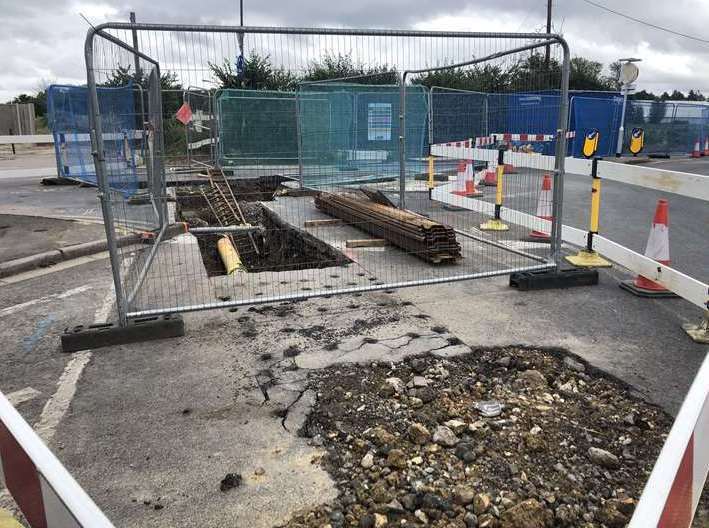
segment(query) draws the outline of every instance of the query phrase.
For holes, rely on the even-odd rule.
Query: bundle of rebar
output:
[[[403,210],[348,195],[322,193],[315,198],[315,205],[320,210],[370,234],[387,240],[391,244],[404,250],[408,253],[431,263],[437,264],[447,262],[454,262],[462,257],[460,244],[456,241],[456,235],[453,228],[407,210]]]

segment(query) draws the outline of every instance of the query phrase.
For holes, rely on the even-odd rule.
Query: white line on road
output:
[[[16,406],[27,401],[31,400],[35,398],[41,394],[41,392],[31,387],[27,387],[8,394],[6,396],[9,402],[14,406]]]
[[[76,353],[72,359],[68,362],[57,384],[57,390],[46,403],[43,409],[39,421],[33,426],[36,432],[45,443],[50,443],[60,422],[66,414],[76,392],[78,382],[84,369],[91,359],[92,352],[88,350]],[[109,290],[102,303],[96,311],[94,317],[94,323],[104,323],[108,318],[115,302],[115,287],[112,281]],[[132,263],[132,257],[122,261],[121,276]]]
[[[0,310],[0,317],[6,316],[23,310],[37,304],[59,299],[64,299],[89,290],[94,287],[87,285],[76,287],[59,294],[55,294],[35,299],[22,303],[17,304]]]

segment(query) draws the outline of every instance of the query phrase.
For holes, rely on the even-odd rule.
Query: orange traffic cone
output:
[[[452,193],[457,195],[468,197],[476,197],[481,196],[484,194],[475,188],[475,175],[472,161],[464,161],[458,164],[457,180],[456,184],[457,190]]]
[[[516,168],[513,165],[509,164],[504,164],[504,170],[505,174],[517,174],[518,172]]]
[[[709,156],[709,137],[708,135],[705,139],[705,144],[704,149],[702,153],[702,156]]]
[[[695,143],[694,148],[691,154],[692,159],[693,158],[697,158],[701,157],[700,146],[700,141],[698,137]]]
[[[539,195],[536,216],[539,218],[546,220],[551,221],[553,216],[552,208],[553,204],[552,178],[550,174],[544,174],[541,191]],[[544,240],[550,240],[550,234],[546,232],[536,230],[532,230],[529,235],[532,238]]]
[[[645,256],[653,259],[665,265],[670,265],[669,242],[668,203],[666,199],[659,199],[657,205],[645,251]],[[623,288],[638,296],[651,297],[676,297],[674,293],[668,290],[663,286],[639,274],[633,281],[622,281],[619,285]]]

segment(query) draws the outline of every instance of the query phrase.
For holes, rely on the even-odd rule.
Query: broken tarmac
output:
[[[688,340],[678,324],[697,318],[697,310],[681,300],[647,300],[631,297],[617,287],[616,280],[627,276],[617,270],[603,272],[600,286],[569,290],[521,293],[508,288],[503,278],[367,294],[336,296],[287,304],[264,305],[186,315],[187,335],[178,339],[102,349],[90,355],[64,417],[58,421],[49,446],[117,526],[271,526],[285,522],[297,512],[334,499],[337,492],[330,477],[318,463],[324,449],[297,435],[316,397],[306,388],[308,373],[338,362],[397,362],[410,355],[459,353],[486,346],[518,345],[563,347],[632,385],[638,395],[674,413],[707,349]],[[63,327],[92,318],[108,288],[108,262],[101,261],[3,286],[0,324],[9,344],[2,357],[8,368],[0,379],[4,391],[12,393],[30,384],[41,393],[18,407],[30,424],[41,421],[44,406],[53,398],[53,383],[78,355],[59,354],[57,335]],[[220,482],[230,473],[243,476],[240,486],[221,492]],[[92,276],[91,289],[61,298],[62,294],[85,284],[85,276]],[[50,279],[52,300],[38,302],[31,292],[46,290]],[[29,302],[21,311],[12,307]]]

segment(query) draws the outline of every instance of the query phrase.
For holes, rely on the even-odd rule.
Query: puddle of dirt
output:
[[[255,273],[270,271],[289,271],[309,269],[317,269],[347,265],[352,261],[343,254],[307,232],[296,228],[286,223],[276,214],[257,202],[271,200],[281,181],[279,176],[234,182],[230,182],[247,223],[261,226],[263,230],[251,234],[234,234],[233,239],[237,250],[248,272]],[[177,193],[178,212],[179,218],[192,226],[218,225],[217,221],[198,189],[192,187],[183,189]],[[217,250],[218,235],[201,235],[196,237],[208,276],[225,275],[225,269]]]

